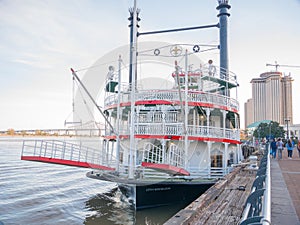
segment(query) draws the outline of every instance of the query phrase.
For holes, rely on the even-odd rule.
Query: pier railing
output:
[[[239,225],[247,225],[251,224],[260,225],[266,225],[271,224],[271,184],[270,163],[269,152],[267,146],[265,150],[264,155],[261,160],[259,169],[258,169],[255,181],[253,183],[252,187],[252,191],[248,198],[246,202],[245,208]]]

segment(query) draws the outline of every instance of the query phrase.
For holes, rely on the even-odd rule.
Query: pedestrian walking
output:
[[[276,145],[277,145],[278,155],[278,160],[282,159],[282,153],[283,147],[283,143],[281,139],[282,138],[278,138]]]
[[[274,158],[275,160],[276,156],[277,148],[277,144],[275,139],[273,139],[270,145],[271,145],[272,154],[272,158]]]
[[[288,153],[288,158],[291,159],[292,159],[293,150],[294,146],[294,142],[293,142],[292,138],[290,138],[287,143],[286,146]]]
[[[300,141],[298,140],[297,148],[299,157],[300,159]]]

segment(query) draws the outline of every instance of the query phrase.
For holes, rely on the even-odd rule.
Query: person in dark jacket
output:
[[[291,159],[292,159],[293,151],[294,147],[294,143],[292,139],[293,138],[290,138],[287,143],[286,146],[288,153],[288,158]]]
[[[273,139],[270,145],[271,145],[272,155],[272,156],[275,160],[276,156],[277,148],[277,144],[275,139]]]

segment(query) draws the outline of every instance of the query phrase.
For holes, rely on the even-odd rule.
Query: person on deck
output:
[[[213,64],[213,61],[210,59],[208,62],[209,65],[208,66],[209,75],[214,77],[216,72],[216,68]]]

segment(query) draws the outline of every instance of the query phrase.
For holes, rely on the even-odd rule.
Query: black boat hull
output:
[[[184,202],[188,203],[191,202],[197,198],[213,185],[216,181],[215,179],[209,180],[201,180],[193,179],[189,180],[185,179],[157,180],[146,180],[124,179],[120,178],[112,173],[95,173],[92,171],[87,173],[87,177],[104,181],[112,182],[117,183],[120,190],[130,203],[134,205],[135,209],[139,210],[141,209],[161,206],[168,205],[176,203]]]
[[[181,202],[186,202],[187,204],[191,202],[197,198],[213,185],[214,183],[186,181],[187,182],[163,182],[152,184],[139,185],[129,184],[119,184],[119,188],[124,195],[128,198],[130,202],[134,204],[136,209],[139,210],[141,209],[168,205]]]

